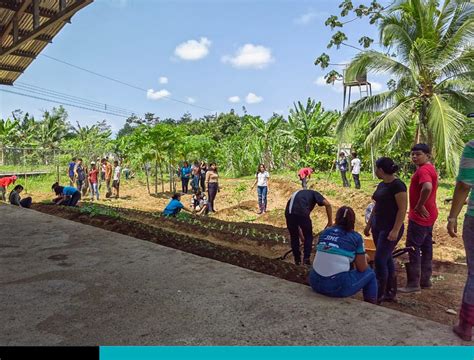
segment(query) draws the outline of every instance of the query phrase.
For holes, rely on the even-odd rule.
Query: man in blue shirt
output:
[[[181,195],[177,193],[175,193],[172,197],[171,201],[168,204],[165,208],[163,212],[163,215],[168,216],[175,216],[182,210],[189,212],[193,212],[187,208],[181,203],[180,198],[181,200]]]

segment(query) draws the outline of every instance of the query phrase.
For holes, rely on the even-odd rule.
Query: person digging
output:
[[[287,203],[285,211],[285,216],[288,230],[290,234],[292,251],[296,265],[301,265],[300,236],[300,228],[303,234],[304,240],[303,264],[311,266],[310,257],[313,243],[312,220],[311,222],[310,214],[316,205],[326,207],[327,223],[326,227],[332,226],[332,209],[331,205],[318,191],[302,189],[293,193]]]

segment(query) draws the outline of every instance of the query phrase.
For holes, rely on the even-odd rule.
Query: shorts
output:
[[[116,189],[119,189],[120,181],[121,180],[113,180],[112,187]]]

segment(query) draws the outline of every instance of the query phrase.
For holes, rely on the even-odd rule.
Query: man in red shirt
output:
[[[10,177],[6,177],[0,178],[0,196],[3,201],[6,201],[6,196],[7,188],[10,184],[14,184],[17,178],[16,176],[12,176]]]
[[[413,163],[417,166],[417,171],[412,175],[409,191],[409,219],[406,244],[407,247],[414,247],[415,251],[409,253],[409,263],[406,264],[407,280],[407,286],[400,289],[400,292],[417,292],[421,290],[420,288],[431,288],[431,284],[433,244],[432,235],[433,226],[437,219],[438,215],[438,211],[436,203],[436,196],[438,185],[438,175],[435,168],[431,162],[431,156],[429,146],[425,144],[417,144],[411,150],[411,155]]]
[[[314,172],[312,168],[309,167],[305,168],[299,169],[298,176],[301,181],[303,189],[307,189],[307,184],[310,177],[313,172]]]

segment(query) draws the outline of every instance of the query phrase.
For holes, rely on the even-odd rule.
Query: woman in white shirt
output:
[[[361,185],[360,184],[360,180],[359,178],[361,166],[361,160],[358,158],[357,153],[353,152],[352,155],[353,158],[351,162],[352,172],[352,174],[356,189],[360,189]]]
[[[258,202],[259,206],[259,210],[258,214],[262,214],[266,212],[267,208],[267,204],[268,184],[269,174],[264,164],[260,164],[257,171],[256,175],[256,179],[251,189],[252,189],[257,185]]]

